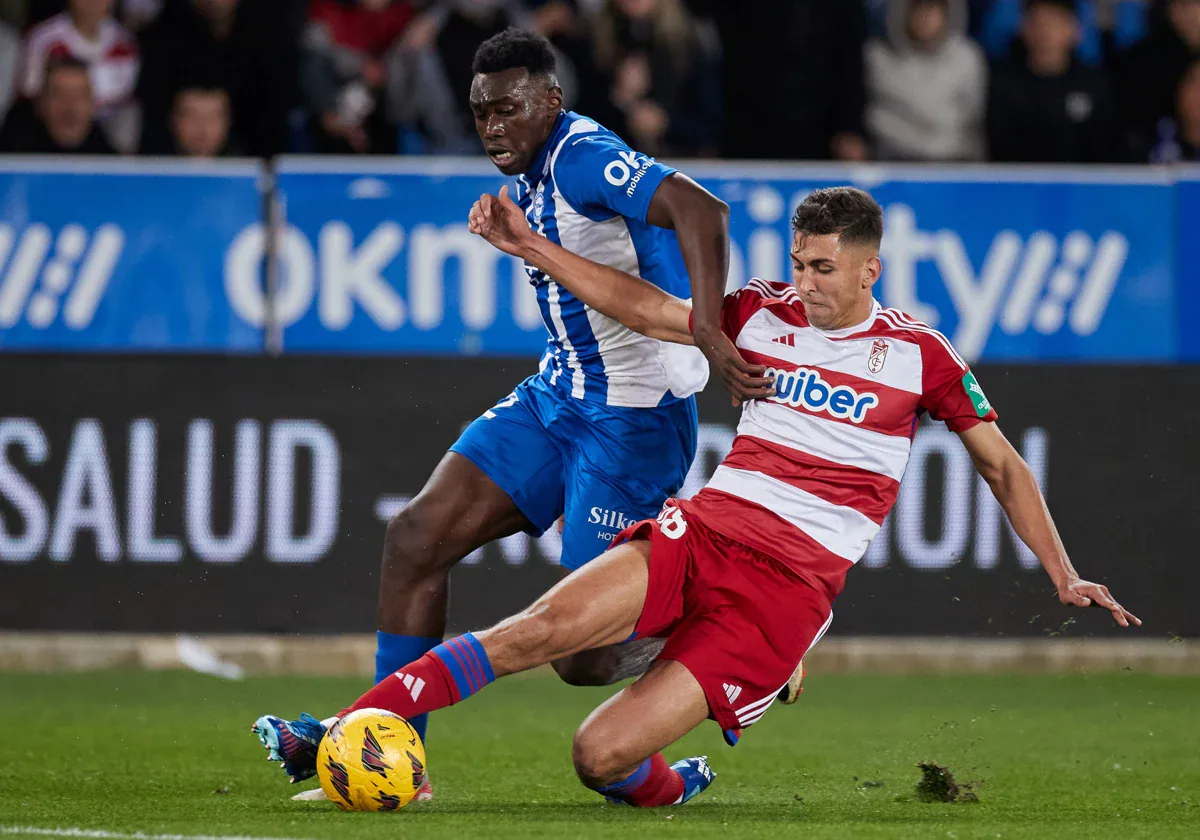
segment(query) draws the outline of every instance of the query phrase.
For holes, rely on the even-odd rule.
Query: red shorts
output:
[[[698,515],[688,512],[669,500],[657,520],[637,522],[618,535],[613,544],[635,539],[648,539],[651,545],[648,591],[634,637],[667,637],[661,658],[680,662],[693,674],[704,691],[711,715],[723,729],[745,728],[760,719],[789,680],[797,664],[828,627],[832,617],[830,601],[781,562],[707,528]]]

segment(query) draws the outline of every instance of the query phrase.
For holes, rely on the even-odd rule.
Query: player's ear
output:
[[[864,263],[862,275],[862,288],[867,289],[872,288],[878,280],[882,271],[881,259],[877,256],[872,256]]]
[[[555,84],[550,86],[547,96],[547,102],[551,111],[556,114],[561,110],[563,103],[563,94],[562,89]]]

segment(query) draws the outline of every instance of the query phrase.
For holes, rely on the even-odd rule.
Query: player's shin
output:
[[[496,676],[482,643],[472,634],[468,633],[437,646],[414,662],[404,666],[378,683],[340,714],[367,708],[379,708],[399,715],[407,720],[462,701],[493,681]]]

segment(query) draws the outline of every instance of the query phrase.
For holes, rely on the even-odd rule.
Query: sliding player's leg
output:
[[[644,540],[621,545],[559,583],[527,609],[478,634],[469,633],[439,645],[375,685],[340,714],[364,708],[380,708],[410,719],[464,700],[496,678],[532,668],[585,649],[614,643],[632,636],[645,602],[648,577],[649,545]],[[269,757],[285,762],[285,771],[296,781],[313,775],[316,749],[329,721],[321,722],[308,715],[291,722],[267,714],[256,721],[255,732],[277,733],[274,744],[268,744]]]
[[[682,804],[707,788],[715,776],[709,768],[705,757],[686,758],[669,766],[661,751],[709,717],[708,703],[703,690],[689,670],[678,662],[660,659],[650,666],[648,672],[595,710],[577,730],[573,745],[573,759],[577,775],[585,785],[612,800],[643,807]]]

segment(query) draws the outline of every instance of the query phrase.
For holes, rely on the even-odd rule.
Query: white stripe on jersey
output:
[[[867,367],[871,345],[879,336],[855,337],[834,341],[827,338],[817,329],[810,327],[796,327],[764,308],[752,315],[738,336],[737,346],[764,354],[805,367],[817,367],[878,382],[889,387],[920,395],[922,391],[922,359],[919,345],[887,337],[888,351],[883,369],[875,375]],[[795,346],[773,342],[776,337],[794,333]]]
[[[854,564],[865,554],[870,541],[881,527],[853,508],[833,504],[796,487],[762,473],[732,468],[722,465],[716,471],[706,486],[752,502],[799,526],[803,532],[831,552]]]
[[[746,283],[746,288],[756,292],[765,298],[783,300],[790,303],[799,303],[800,299],[794,287],[789,286],[782,290],[777,290],[765,281],[759,278],[752,278]]]
[[[907,463],[911,442],[907,437],[889,435],[852,425],[821,419],[786,406],[763,400],[756,400],[745,404],[737,432],[815,456],[824,460],[873,472],[900,481]]]
[[[968,369],[968,365],[957,352],[946,337],[941,333],[933,328],[906,315],[897,309],[880,309],[879,314],[892,327],[899,330],[909,330],[931,335],[944,347],[950,356],[958,365],[964,371]]]
[[[572,376],[572,396],[581,399],[584,395],[584,386],[585,378],[574,347],[569,338],[567,329],[562,317],[561,306],[559,300],[559,285],[553,281],[548,281],[548,304],[551,318],[560,337],[561,345],[567,356],[565,363]],[[557,368],[551,378],[551,384],[555,384],[561,368]]]

